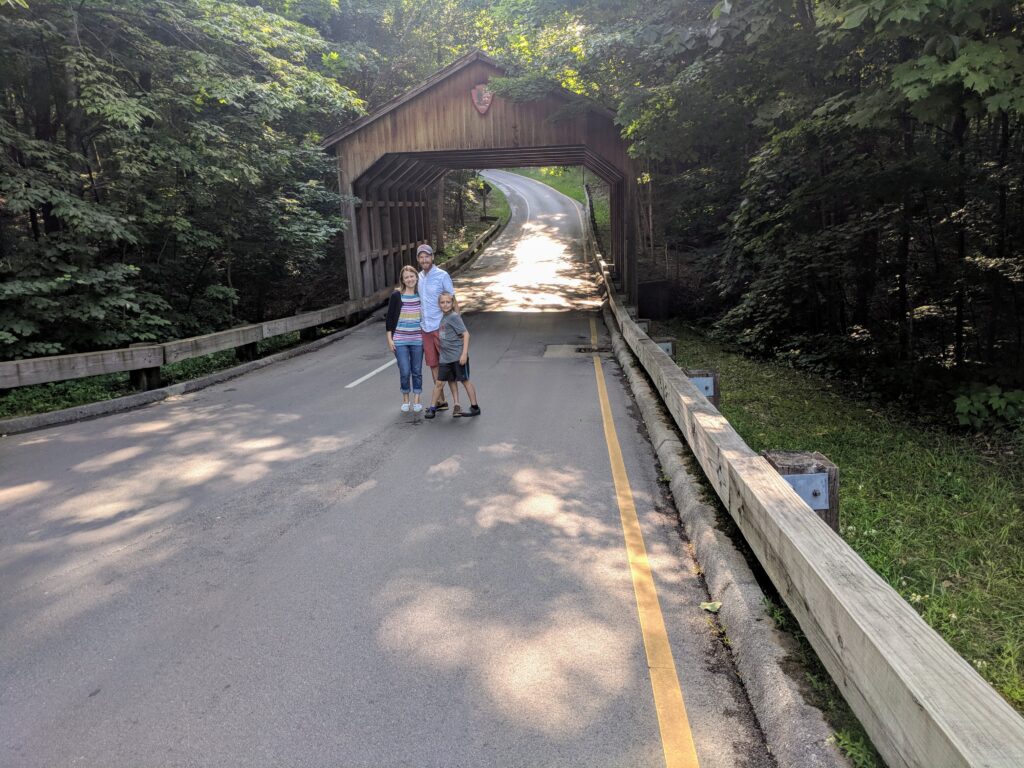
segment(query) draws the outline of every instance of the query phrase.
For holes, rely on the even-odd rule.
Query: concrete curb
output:
[[[45,413],[0,420],[0,437],[90,419],[137,408],[180,395],[200,390],[290,358],[316,350],[341,339],[367,324],[379,319],[380,308],[370,311],[370,316],[359,323],[318,340],[297,346],[273,355],[204,376],[165,387],[112,399]],[[454,257],[441,265],[446,271],[457,272],[469,264],[485,250],[486,246],[500,235],[508,222],[504,222],[493,234],[482,249],[476,253],[466,252]]]
[[[603,318],[611,336],[614,352],[628,381],[669,484],[682,525],[692,545],[712,598],[723,603],[717,617],[727,634],[735,663],[767,742],[768,748],[781,768],[850,768],[850,764],[834,745],[833,732],[819,710],[805,703],[796,683],[783,669],[795,641],[777,629],[764,608],[764,595],[746,561],[727,536],[717,528],[714,507],[701,497],[700,487],[684,459],[691,454],[679,437],[674,424],[663,415],[660,402],[621,336],[606,305]]]

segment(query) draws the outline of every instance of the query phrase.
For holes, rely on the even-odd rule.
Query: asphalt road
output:
[[[470,357],[484,415],[476,419],[434,419],[400,413],[396,367],[363,378],[389,361],[382,321],[370,324],[337,343],[211,388],[134,411],[0,440],[0,766],[417,766],[521,766],[646,768],[666,763],[603,422],[593,356],[575,350],[588,344],[599,300],[579,257],[577,206],[543,185],[503,172],[490,172],[513,200],[514,220],[490,250],[455,281],[472,337]],[[772,766],[716,625],[698,605],[708,599],[613,357],[600,354],[602,375],[701,767]]]

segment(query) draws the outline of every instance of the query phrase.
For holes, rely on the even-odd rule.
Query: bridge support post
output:
[[[445,187],[445,176],[442,176],[436,186],[432,216],[433,221],[434,237],[433,247],[435,251],[443,251],[445,248],[444,233],[444,209]]]
[[[819,452],[800,452],[773,450],[761,452],[761,454],[823,521],[838,533],[839,529],[839,474],[838,467]]]
[[[364,295],[361,279],[357,229],[356,210],[354,202],[352,185],[347,173],[339,163],[338,168],[338,177],[339,193],[342,197],[341,212],[342,217],[347,221],[347,228],[342,236],[348,283],[348,299],[353,300],[360,298]]]

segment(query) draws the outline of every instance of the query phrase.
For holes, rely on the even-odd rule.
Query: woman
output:
[[[401,412],[410,411],[410,392],[412,395],[411,411],[420,412],[423,408],[421,401],[423,344],[421,326],[421,304],[418,292],[418,272],[414,267],[407,265],[401,269],[398,285],[389,300],[386,322],[387,341],[389,348],[395,355],[398,363],[402,396]]]

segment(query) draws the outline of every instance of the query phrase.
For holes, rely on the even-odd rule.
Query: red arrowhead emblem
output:
[[[471,98],[474,106],[480,115],[484,115],[488,110],[493,100],[494,94],[487,88],[487,84],[482,83],[473,87],[471,91]]]

